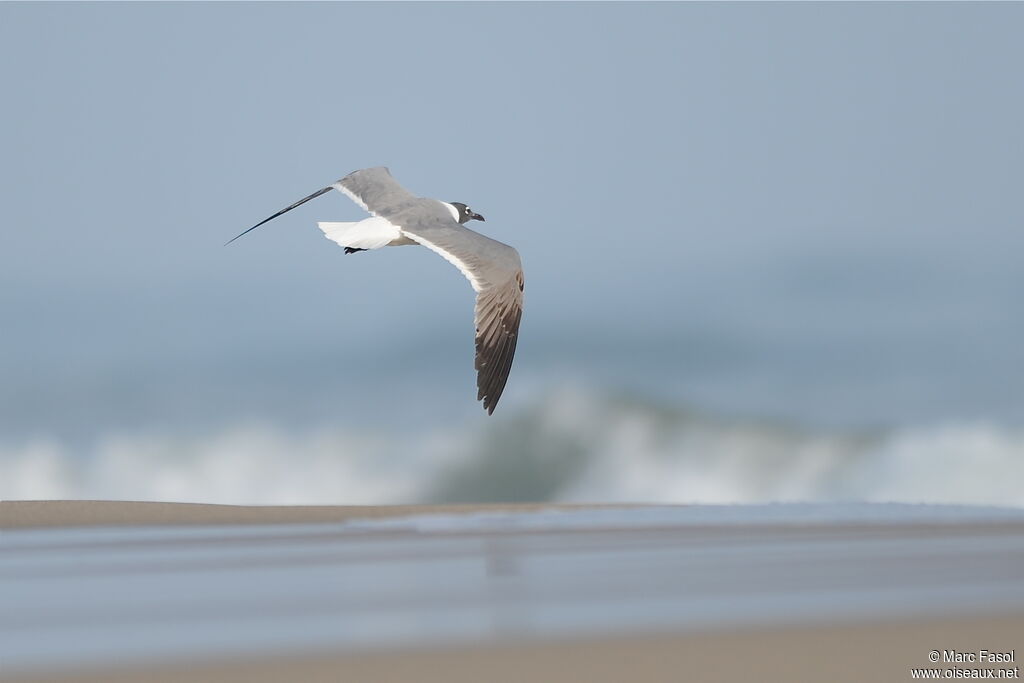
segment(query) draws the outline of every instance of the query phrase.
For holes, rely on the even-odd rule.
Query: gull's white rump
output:
[[[318,226],[324,233],[327,238],[344,247],[372,250],[385,246],[394,241],[399,240],[402,236],[401,231],[386,219],[374,216],[357,222],[317,222]]]

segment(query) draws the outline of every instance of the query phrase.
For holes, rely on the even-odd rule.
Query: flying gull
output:
[[[478,398],[489,415],[493,412],[505,386],[513,359],[522,312],[524,280],[519,253],[513,248],[463,226],[470,220],[485,221],[484,217],[474,212],[465,204],[417,197],[401,186],[384,166],[356,171],[281,210],[235,237],[229,243],[269,221],[336,188],[372,215],[358,222],[317,222],[326,237],[344,247],[347,254],[389,246],[420,244],[435,252],[452,264],[467,278],[476,293],[475,316],[476,338],[475,368],[477,372]]]

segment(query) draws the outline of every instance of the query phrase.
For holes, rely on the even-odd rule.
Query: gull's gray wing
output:
[[[361,207],[374,215],[390,218],[420,199],[399,184],[391,175],[386,167],[381,166],[354,171],[332,185],[345,194]]]
[[[504,389],[513,360],[522,313],[524,281],[520,258],[515,249],[467,228],[444,216],[445,209],[438,203],[439,212],[435,218],[403,221],[398,217],[401,230],[410,238],[434,251],[457,267],[470,282],[477,294],[475,310],[476,344],[475,368],[477,372],[478,400],[482,400],[488,414],[492,413]]]
[[[409,205],[420,200],[402,187],[391,175],[386,167],[374,167],[353,172],[338,181],[299,200],[244,231],[227,242],[228,245],[242,236],[268,222],[328,192],[332,189],[337,189],[349,197],[365,210],[388,219]]]

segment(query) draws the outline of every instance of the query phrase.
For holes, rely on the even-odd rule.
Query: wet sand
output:
[[[54,501],[0,503],[0,591],[11,590],[0,606],[8,650],[3,681],[277,681],[281,680],[464,681],[906,681],[914,668],[1016,668],[1024,654],[1024,516],[1018,511],[893,507],[700,506],[673,508],[538,505],[333,507],[247,507],[142,503]],[[1016,661],[1002,664],[929,663],[930,650],[1014,652]]]

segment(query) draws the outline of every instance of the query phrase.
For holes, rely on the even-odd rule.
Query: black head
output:
[[[459,213],[459,223],[464,224],[471,220],[486,221],[483,216],[472,211],[466,204],[458,202],[451,202],[452,206],[456,207]]]

